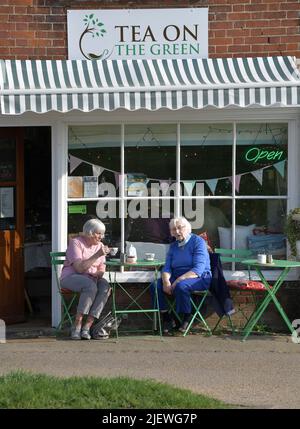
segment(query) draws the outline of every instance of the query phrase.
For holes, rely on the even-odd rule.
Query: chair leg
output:
[[[70,310],[73,304],[76,299],[77,295],[73,295],[68,305],[63,296],[61,296],[62,302],[62,317],[60,322],[56,329],[56,331],[60,331],[66,323],[70,322],[70,326],[72,326],[74,318],[74,316],[72,317],[70,313]]]
[[[208,291],[206,291],[203,295],[203,296],[199,304],[200,305],[196,305],[192,297],[190,298],[191,304],[193,307],[195,311],[184,333],[183,334],[184,337],[188,334],[197,316],[204,325],[210,336],[211,334],[212,336],[212,332],[205,320],[200,311],[203,304],[208,294]]]

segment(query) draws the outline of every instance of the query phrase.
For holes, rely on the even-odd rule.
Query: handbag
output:
[[[118,328],[121,322],[121,319],[113,316],[111,312],[108,313],[108,314],[104,316],[100,319],[92,326],[90,331],[93,339],[105,339],[109,338],[110,332],[110,331],[115,330]]]

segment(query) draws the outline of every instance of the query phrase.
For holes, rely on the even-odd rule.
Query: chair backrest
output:
[[[224,262],[241,262],[245,259],[251,257],[252,253],[251,250],[247,249],[233,249],[217,248],[216,247],[215,252],[220,254],[221,256],[221,261]]]
[[[56,280],[57,286],[59,291],[61,291],[60,284],[59,273],[58,266],[63,265],[65,261],[66,257],[66,252],[50,252],[51,261],[51,265],[53,266],[56,278]]]
[[[221,256],[221,262],[224,263],[228,262],[232,262],[233,264],[232,268],[235,269],[235,263],[237,263],[241,264],[243,260],[248,258],[249,259],[253,254],[251,250],[247,249],[233,249],[217,248],[216,247],[215,252],[220,254]],[[247,266],[248,275],[249,279],[251,279],[251,275],[250,266]]]

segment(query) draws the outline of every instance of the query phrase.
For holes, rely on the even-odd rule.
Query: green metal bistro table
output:
[[[273,302],[281,315],[287,326],[292,334],[294,331],[292,325],[282,307],[276,297],[276,295],[285,279],[288,273],[292,268],[296,268],[300,267],[300,261],[278,260],[273,260],[273,263],[268,263],[264,264],[260,263],[255,259],[246,259],[242,261],[242,263],[249,266],[253,266],[258,274],[266,289],[266,295],[258,306],[255,310],[246,324],[243,329],[242,336],[243,334],[243,340],[244,342],[252,331],[256,324],[263,314],[271,301]],[[269,285],[269,284],[261,271],[266,268],[282,269],[281,273],[273,286]]]
[[[124,314],[137,313],[144,313],[153,323],[154,326],[158,319],[158,323],[159,334],[162,339],[162,333],[160,316],[159,311],[157,288],[158,273],[160,268],[165,264],[165,261],[155,260],[151,261],[139,260],[135,263],[124,263],[119,260],[107,260],[106,263],[109,275],[109,281],[112,287],[112,296],[113,306],[112,310],[114,317]],[[119,267],[130,268],[149,268],[154,272],[155,296],[155,303],[154,308],[143,308],[139,301],[144,294],[150,289],[151,282],[143,289],[139,295],[135,297],[121,284],[117,280],[117,275]],[[123,309],[118,308],[116,300],[116,291],[117,289],[125,294],[129,299],[129,304]],[[118,331],[118,327],[116,327],[116,337],[118,338],[119,334]],[[135,305],[134,310],[132,307]]]

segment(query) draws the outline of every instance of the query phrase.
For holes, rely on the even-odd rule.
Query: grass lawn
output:
[[[229,408],[229,405],[206,396],[193,393],[187,390],[175,388],[165,384],[147,380],[136,380],[124,377],[116,378],[79,377],[61,378],[38,374],[34,374],[18,371],[0,377],[0,408],[30,409],[37,408],[61,408],[116,409],[120,408],[135,409],[148,409],[155,408],[159,409],[178,408],[186,409],[191,408],[204,409]]]

